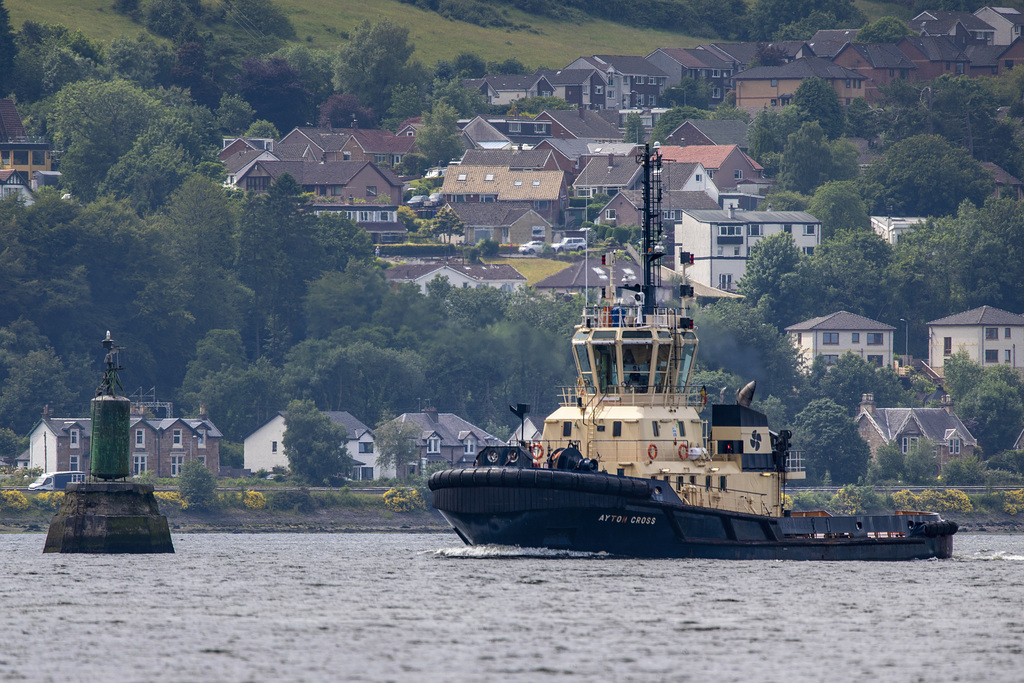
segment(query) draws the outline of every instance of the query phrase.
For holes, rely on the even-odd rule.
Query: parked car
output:
[[[427,198],[425,195],[417,195],[413,196],[406,202],[408,206],[417,208],[423,206]]]
[[[443,195],[441,192],[430,193],[428,200],[431,204],[438,204],[442,201]]]
[[[562,253],[572,251],[584,250],[587,245],[585,238],[579,237],[567,237],[552,246],[553,250],[557,253]]]
[[[35,491],[64,491],[67,484],[75,482],[85,482],[86,473],[79,471],[62,471],[42,474],[37,480],[30,484],[28,488]]]
[[[544,241],[531,241],[521,245],[518,248],[519,254],[530,255],[540,254],[543,250],[545,243]]]

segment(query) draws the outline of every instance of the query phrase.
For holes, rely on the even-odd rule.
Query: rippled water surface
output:
[[[176,535],[174,556],[42,555],[43,535],[0,535],[0,680],[61,681],[384,681],[525,681],[566,679],[585,681],[1024,681],[1024,536],[957,535],[954,559],[891,564],[621,559],[462,546],[454,536],[399,534]]]

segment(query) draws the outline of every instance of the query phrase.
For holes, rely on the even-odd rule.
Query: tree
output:
[[[710,118],[713,120],[740,120],[750,124],[751,118],[750,113],[743,109],[737,108],[734,104],[722,102],[711,114]]]
[[[537,115],[543,111],[552,110],[567,110],[572,108],[568,101],[556,96],[538,96],[517,100],[513,103],[509,110],[509,115],[523,114]]]
[[[453,235],[460,235],[464,234],[465,226],[463,222],[451,207],[445,206],[436,214],[433,220],[432,231],[434,235],[444,237],[446,241],[450,243]]]
[[[421,68],[415,68],[409,62],[414,50],[414,45],[408,41],[409,30],[384,18],[373,24],[365,19],[352,33],[349,42],[340,48],[335,68],[334,85],[338,92],[352,93],[364,104],[376,112],[386,112],[389,107],[392,89],[397,85],[422,82]]]
[[[913,485],[934,485],[937,474],[937,464],[935,450],[935,445],[926,439],[920,439],[910,447],[904,458],[904,470],[906,482]]]
[[[6,369],[6,378],[0,386],[0,424],[11,427],[19,433],[27,433],[47,405],[58,414],[71,408],[75,394],[70,388],[71,376],[61,357],[57,356],[52,348],[45,348],[9,358]]]
[[[280,138],[280,134],[276,126],[272,123],[263,119],[259,119],[252,122],[243,134],[243,137],[250,137],[276,139]]]
[[[394,468],[398,478],[405,479],[410,465],[417,463],[420,449],[417,443],[420,430],[419,426],[409,422],[405,422],[398,418],[385,420],[378,425],[374,433],[376,446],[378,450],[378,463],[381,467],[389,469]]]
[[[767,167],[767,155],[774,153],[779,155],[784,149],[790,134],[795,133],[801,126],[799,111],[792,104],[779,110],[773,109],[763,109],[754,119],[748,131],[749,146],[748,151],[751,157],[763,165]]]
[[[802,118],[806,121],[815,121],[819,123],[822,129],[829,139],[834,139],[842,135],[845,127],[845,113],[840,103],[836,92],[829,82],[822,78],[812,78],[803,80],[794,93],[793,104],[800,112]]]
[[[644,143],[646,138],[646,132],[641,118],[639,114],[635,112],[630,112],[627,116],[625,123],[625,132],[622,141],[631,143],[640,144]]]
[[[790,233],[780,232],[761,239],[751,250],[745,273],[739,284],[739,290],[746,298],[746,303],[758,309],[767,321],[771,322],[781,329],[800,320],[806,307],[800,303],[804,298],[807,290],[799,269],[801,256],[794,243]]]
[[[483,78],[487,73],[487,65],[485,61],[476,54],[468,52],[460,52],[454,59],[452,63],[453,69],[458,78],[473,79]]]
[[[858,30],[856,41],[862,43],[897,43],[904,37],[910,34],[910,30],[904,22],[894,16],[883,16],[874,22],[866,25]]]
[[[865,203],[861,197],[856,181],[829,181],[819,186],[808,204],[807,211],[822,221],[822,240],[827,239],[843,230],[864,230],[870,228],[870,220]]]
[[[296,33],[290,19],[270,0],[231,0],[231,8],[237,16],[244,16],[246,20],[246,25],[266,34],[273,35],[285,40],[295,39]]]
[[[28,446],[28,438],[19,436],[12,430],[8,428],[0,428],[0,461],[4,461],[13,463],[15,459],[23,453]]]
[[[832,167],[830,151],[821,126],[814,120],[803,124],[797,132],[790,135],[783,152],[779,176],[780,182],[786,189],[805,194],[809,194],[829,178]]]
[[[881,368],[851,353],[846,353],[839,358],[834,365],[827,365],[821,355],[816,357],[807,380],[807,393],[811,396],[821,398],[829,398],[846,409],[850,417],[856,415],[862,396],[867,393],[873,394],[878,404],[891,407],[897,407],[911,405],[911,397],[904,391],[899,379],[890,368]]]
[[[861,26],[864,22],[864,14],[849,0],[757,0],[749,13],[750,37],[755,40],[770,40],[780,28],[786,25],[795,23],[815,12],[832,14],[841,26]]]
[[[867,184],[865,192],[872,203],[872,212],[887,215],[942,216],[954,213],[961,202],[967,200],[979,206],[992,191],[992,179],[985,174],[979,163],[970,157],[965,149],[951,146],[944,138],[934,135],[918,135],[895,144],[878,160],[867,169],[864,179]]]
[[[357,98],[350,94],[332,94],[319,108],[319,125],[323,128],[333,127],[340,128],[352,128],[356,126],[363,128],[372,128],[374,121],[374,113],[367,108],[362,106]]]
[[[677,106],[662,114],[652,129],[650,138],[652,142],[664,142],[667,137],[687,119],[693,119],[702,120],[707,118],[709,112],[691,107],[681,107]]]
[[[812,305],[807,313],[817,315],[842,310],[872,318],[885,308],[880,306],[876,295],[879,288],[886,289],[886,277],[891,257],[891,247],[874,232],[861,229],[841,232],[821,244],[807,263],[804,273],[804,282],[809,292],[813,292]]]
[[[229,135],[239,135],[249,127],[252,122],[255,113],[251,106],[243,99],[236,95],[224,94],[221,98],[220,103],[215,113],[218,125],[221,131]]]
[[[975,456],[952,460],[946,463],[941,474],[943,484],[950,486],[975,486],[984,485],[988,468]]]
[[[870,468],[870,479],[876,483],[894,483],[901,482],[905,476],[905,458],[899,446],[893,442],[886,442],[879,447],[875,453],[875,458]]]
[[[241,72],[233,79],[239,93],[253,108],[257,117],[272,122],[278,129],[287,130],[312,120],[313,116],[312,94],[304,87],[298,71],[282,58],[272,58],[264,60],[253,57],[243,59]]]
[[[17,49],[8,11],[1,0],[0,1],[0,97],[5,97],[9,94],[12,84],[11,77],[14,71]]]
[[[148,89],[161,85],[169,84],[171,69],[175,60],[175,54],[167,47],[162,45],[147,34],[140,34],[135,40],[125,36],[120,36],[112,41],[106,51],[105,58],[106,63],[118,77],[132,81],[140,87]]]
[[[203,461],[196,459],[190,459],[181,467],[178,477],[178,488],[180,496],[188,508],[200,510],[208,510],[216,504],[216,478]]]
[[[429,113],[424,116],[424,125],[417,134],[417,145],[420,151],[426,158],[431,165],[446,165],[449,161],[462,155],[464,148],[457,126],[457,114],[452,107],[442,102],[435,105]]]
[[[707,80],[699,80],[683,76],[679,83],[668,88],[664,92],[661,99],[664,103],[673,107],[692,107],[703,110],[709,109],[713,88]]]
[[[868,445],[859,435],[853,422],[844,408],[827,398],[813,400],[796,417],[796,440],[798,447],[805,449],[805,462],[808,476],[812,481],[821,482],[828,472],[832,481],[839,484],[855,483],[866,474],[870,453]]]
[[[344,426],[333,422],[329,417],[318,410],[311,400],[291,400],[288,405],[285,416],[286,428],[283,438],[284,450],[292,472],[313,484],[328,483],[333,479],[351,470],[351,459],[345,447],[347,440],[347,432]]]
[[[772,36],[774,41],[811,40],[816,31],[839,28],[839,23],[834,14],[815,10],[805,17],[797,21],[781,26]]]

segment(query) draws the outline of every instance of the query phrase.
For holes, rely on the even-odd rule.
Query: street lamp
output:
[[[905,344],[904,363],[907,363],[908,349],[909,325],[907,320],[901,317],[900,322],[905,323]]]

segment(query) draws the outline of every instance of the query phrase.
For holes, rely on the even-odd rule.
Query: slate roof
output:
[[[479,79],[465,79],[462,81],[464,86],[470,88],[479,88],[482,84],[486,83],[492,88],[497,91],[522,90],[528,90],[538,82],[542,76],[535,73],[533,74],[509,74],[487,75]]]
[[[543,75],[552,86],[558,86],[587,84],[594,73],[600,71],[594,67],[590,69],[573,69],[547,70],[537,71],[538,75]]]
[[[576,186],[581,187],[603,186],[608,187],[627,187],[634,183],[641,172],[641,168],[632,156],[601,155],[592,157],[576,178]]]
[[[663,211],[668,210],[682,210],[686,211],[699,210],[716,210],[720,208],[719,204],[703,191],[686,191],[676,190],[674,191],[664,191],[661,206]],[[623,190],[618,194],[639,210],[643,205],[641,190]]]
[[[460,162],[460,166],[505,166],[513,170],[524,169],[542,169],[547,163],[552,153],[548,150],[523,150],[507,149],[497,150],[482,149],[478,150],[467,150]]]
[[[730,61],[733,61],[743,65],[749,64],[753,59],[756,53],[758,44],[754,42],[743,42],[739,43],[712,43],[699,46],[698,49],[705,49],[713,52]]]
[[[980,162],[981,166],[992,173],[995,184],[1004,185],[1019,186],[1023,184],[1020,180],[1013,176],[993,162]]]
[[[346,428],[347,434],[349,440],[357,440],[365,434],[373,432],[366,425],[346,411],[322,411],[333,423],[342,425]]]
[[[785,328],[786,332],[795,331],[835,330],[842,331],[894,331],[895,327],[855,314],[844,311],[839,311],[834,313],[810,319]]]
[[[965,445],[977,446],[976,440],[958,416],[948,413],[944,408],[875,408],[873,414],[863,409],[858,416],[858,421],[866,418],[886,441],[892,441],[909,428],[913,431],[919,431],[922,436],[933,442],[939,443],[947,441],[956,433]],[[919,429],[913,430],[914,425]]]
[[[582,260],[536,283],[534,287],[538,289],[583,289],[587,286],[594,287],[610,286],[607,267],[602,267],[599,258],[591,258],[587,260]],[[642,268],[627,258],[621,258],[614,261],[612,278],[615,286],[620,286],[624,284],[633,284],[642,280],[643,274]],[[585,265],[589,265],[589,274],[585,270]]]
[[[1024,326],[1024,316],[986,305],[978,308],[973,309],[949,316],[928,322],[927,325],[959,326],[1002,325]]]
[[[811,41],[833,41],[854,42],[860,29],[824,29],[818,31],[812,36]]]
[[[661,52],[687,68],[707,68],[725,70],[731,69],[731,63],[724,60],[714,52],[695,48],[660,48]]]
[[[468,122],[462,129],[463,135],[474,143],[480,144],[493,143],[500,143],[507,145],[511,143],[510,138],[502,133],[485,119],[481,116],[477,116]]]
[[[967,55],[947,36],[906,36],[897,45],[909,44],[913,46],[930,61],[967,61]]]
[[[862,75],[852,70],[833,63],[829,60],[818,57],[802,57],[782,65],[776,66],[756,66],[737,73],[733,78],[747,80],[794,79],[823,78],[831,80],[842,79],[863,79]]]
[[[0,99],[0,140],[13,140],[21,138],[25,138],[27,134],[13,99]]]
[[[850,43],[847,48],[856,51],[872,68],[887,68],[916,69],[916,64],[893,44],[882,44]]]
[[[679,129],[688,124],[710,139],[716,145],[730,145],[745,146],[749,124],[740,120],[707,120],[687,119],[671,133],[669,137],[675,134]]]
[[[130,426],[134,427],[140,423],[144,423],[156,431],[163,432],[170,428],[177,423],[183,423],[195,433],[201,428],[206,428],[208,437],[219,438],[223,436],[219,429],[208,419],[180,418],[147,419],[138,415],[132,415],[130,419]],[[41,422],[46,423],[53,433],[67,433],[72,427],[77,426],[84,432],[83,436],[89,437],[91,429],[91,418],[64,418],[48,416],[41,418]]]
[[[229,173],[234,174],[241,170],[253,161],[262,155],[268,155],[273,158],[277,158],[274,154],[261,149],[246,149],[245,151],[230,155],[223,159],[222,161]]]
[[[986,22],[973,14],[965,11],[946,11],[930,10],[919,15],[907,23],[910,28],[917,31],[926,30],[931,34],[939,33],[946,34],[959,21],[968,31],[986,31],[991,32],[995,29]],[[929,15],[934,18],[928,20]]]
[[[349,140],[349,134],[340,129],[309,127],[297,127],[281,140],[292,138],[287,144],[292,145],[300,144],[294,139],[303,137],[323,151],[340,151]],[[296,131],[299,135],[293,135]]]
[[[542,113],[557,122],[576,138],[587,138],[595,140],[621,140],[622,135],[618,128],[610,123],[596,111],[588,110],[547,110]]]
[[[427,438],[432,434],[436,433],[440,438],[442,447],[462,447],[470,434],[474,435],[477,439],[479,447],[485,446],[490,439],[496,444],[504,444],[502,440],[452,413],[436,413],[437,418],[436,423],[426,411],[417,413],[404,413],[394,419],[402,423],[415,425],[420,428],[418,444],[421,448],[427,446]]]
[[[1003,52],[1005,52],[1008,46],[1004,45],[993,45],[972,44],[965,46],[964,51],[969,60],[972,68],[996,67],[999,63],[999,59]]]
[[[532,211],[532,203],[528,202],[453,202],[447,204],[459,217],[467,227],[506,227],[511,225],[525,214]],[[537,213],[538,220],[548,223],[549,222]]]
[[[286,173],[292,175],[299,185],[309,185],[348,184],[357,173],[372,162],[362,161],[348,161],[321,163],[288,160],[290,161],[258,161],[254,166],[260,167],[275,179]],[[394,186],[402,186],[401,180],[386,168],[371,165]]]
[[[583,58],[604,72],[610,64],[618,72],[622,74],[654,76],[668,76],[664,72],[641,56],[619,55],[595,55]]]
[[[450,263],[426,263],[412,264],[407,263],[394,265],[385,270],[386,280],[398,282],[414,281],[433,272],[448,269],[455,270],[468,277],[479,282],[485,282],[519,280],[525,282],[527,278],[512,266],[507,264],[474,265]]]

